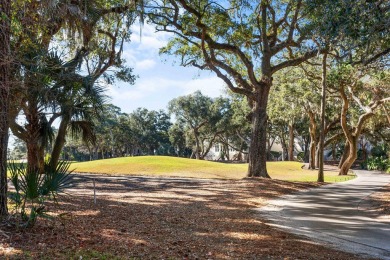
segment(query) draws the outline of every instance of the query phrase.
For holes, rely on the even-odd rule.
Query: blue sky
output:
[[[129,66],[134,68],[134,73],[139,76],[136,81],[135,85],[131,85],[120,82],[117,82],[113,85],[109,86],[107,94],[111,97],[111,103],[121,108],[123,112],[129,113],[139,107],[144,107],[150,110],[166,109],[168,102],[172,99],[179,96],[189,94],[199,90],[205,95],[212,97],[216,97],[223,94],[224,84],[222,80],[215,76],[212,72],[202,71],[192,67],[181,67],[178,62],[178,58],[165,55],[161,56],[158,53],[160,48],[166,44],[171,35],[166,33],[155,33],[154,26],[146,24],[143,26],[141,38],[139,33],[140,29],[139,25],[134,25],[132,28],[133,33],[131,37],[131,42],[125,45],[123,56],[126,59]]]

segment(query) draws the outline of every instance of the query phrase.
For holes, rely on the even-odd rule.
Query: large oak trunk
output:
[[[320,162],[319,158],[319,154],[320,148],[319,150],[319,145],[317,145],[315,153],[315,167],[318,168],[319,168]]]
[[[270,86],[265,86],[261,88],[261,92],[258,94],[257,99],[253,104],[252,113],[252,128],[251,141],[249,151],[249,158],[248,177],[260,177],[271,178],[268,174],[266,166],[267,156],[267,151],[266,147],[267,141],[267,120],[268,118],[266,110],[269,90]]]
[[[0,72],[0,216],[4,216],[8,214],[7,203],[7,160],[8,138],[8,131],[9,125],[8,116],[9,102],[10,80],[10,39],[10,17],[10,0],[0,0]]]
[[[322,82],[321,105],[321,111],[320,130],[320,134],[318,148],[319,151],[318,156],[319,162],[318,177],[317,181],[320,182],[324,182],[324,156],[325,128],[325,116],[326,94],[326,74],[327,70],[326,66],[327,62],[327,53],[324,53],[322,61]]]
[[[350,169],[357,158],[357,139],[355,138],[353,138],[353,142],[350,142],[349,145],[349,151],[348,156],[342,165],[339,172],[339,175],[347,175]]]
[[[312,170],[316,169],[316,162],[315,164],[316,156],[316,144],[315,140],[311,140],[310,144],[309,153],[310,153],[309,156],[309,167],[307,168],[312,169],[314,169]]]
[[[282,156],[281,160],[283,161],[287,161],[288,159],[288,148],[286,144],[286,141],[284,137],[284,133],[282,132],[280,137],[281,139],[282,152]]]
[[[340,159],[338,166],[338,167],[340,170],[342,166],[348,157],[349,155],[350,146],[348,141],[346,141],[346,143],[344,147],[342,157]]]
[[[200,150],[201,150],[200,146],[199,135],[197,131],[198,130],[194,130],[194,134],[196,147],[196,150],[194,154],[196,159],[199,160],[201,159]]]

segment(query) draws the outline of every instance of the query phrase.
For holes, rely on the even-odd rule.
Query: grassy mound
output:
[[[75,169],[76,172],[82,172],[106,174],[125,175],[136,175],[159,176],[198,178],[225,179],[240,179],[245,177],[248,165],[244,164],[225,163],[208,161],[164,156],[140,156],[138,157],[126,157],[93,161],[89,162],[75,163],[71,164],[71,169]],[[302,164],[298,162],[268,162],[267,168],[270,175],[273,179],[296,181],[316,181],[317,177],[317,171],[313,171],[301,169]],[[337,176],[338,172],[328,171],[325,174],[325,181],[330,182],[334,182],[347,180],[353,178],[353,176]]]

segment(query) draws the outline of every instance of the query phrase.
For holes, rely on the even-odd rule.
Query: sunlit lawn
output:
[[[245,178],[248,164],[226,163],[216,162],[164,156],[141,156],[137,157],[128,157],[100,160],[78,163],[72,163],[71,168],[78,172],[82,172],[108,174],[129,175],[164,176],[178,177],[199,178],[224,179],[240,179]],[[269,173],[273,179],[296,181],[317,181],[317,171],[306,170],[301,168],[302,163],[296,162],[268,162],[267,167]],[[337,171],[325,171],[325,182],[333,182],[344,181],[355,177],[351,175],[347,176],[338,176]]]

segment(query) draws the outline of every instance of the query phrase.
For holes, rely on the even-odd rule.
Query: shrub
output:
[[[388,148],[385,144],[381,144],[381,145],[374,146],[371,150],[371,155],[374,157],[386,157],[387,155],[387,148]]]
[[[297,155],[297,160],[301,162],[304,162],[305,158],[305,153],[303,152],[299,152]]]
[[[273,160],[278,160],[278,158],[279,158],[281,154],[279,152],[275,151],[270,151],[269,154],[270,159]]]
[[[57,203],[58,194],[68,187],[72,184],[71,171],[68,171],[70,164],[69,162],[59,162],[57,166],[53,169],[47,164],[45,164],[44,175],[37,172],[28,172],[25,164],[17,164],[12,162],[9,164],[11,181],[15,188],[15,193],[9,193],[9,197],[15,204],[15,210],[17,214],[20,214],[22,227],[32,227],[35,223],[38,217],[48,217],[46,203],[49,199]]]
[[[390,160],[388,159],[383,158],[379,157],[372,157],[367,159],[367,169],[370,170],[376,170],[385,171],[389,169],[390,167]]]

